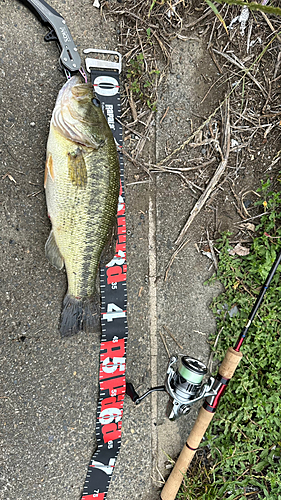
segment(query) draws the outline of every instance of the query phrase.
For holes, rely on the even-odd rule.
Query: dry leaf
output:
[[[244,247],[239,243],[233,248],[233,249],[229,251],[230,256],[231,255],[235,255],[236,254],[240,256],[245,256],[249,254],[250,250],[248,248]]]
[[[206,256],[210,259],[213,260],[211,252],[203,251],[202,250],[202,254]]]
[[[252,223],[244,223],[239,226],[242,229],[246,229],[253,232],[255,231],[255,225]]]
[[[235,306],[232,306],[228,313],[231,318],[237,315],[239,312],[237,305],[233,305]]]

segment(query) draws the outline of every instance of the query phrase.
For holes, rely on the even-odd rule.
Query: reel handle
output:
[[[161,500],[174,500],[181,485],[183,478],[202,439],[216,411],[212,412],[208,411],[203,407],[201,407],[194,425],[188,438],[176,463],[175,464],[171,473],[165,484],[160,496]],[[224,359],[219,369],[219,376],[230,380],[233,376],[238,365],[242,358],[242,353],[236,351],[230,346],[227,351]]]

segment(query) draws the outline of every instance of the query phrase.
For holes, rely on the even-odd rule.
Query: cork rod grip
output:
[[[242,358],[242,353],[240,352],[235,351],[232,347],[229,347],[223,360],[219,368],[219,374],[223,377],[228,379],[232,378],[238,365]]]
[[[192,448],[192,450],[185,445],[177,461],[174,466],[172,471],[161,493],[161,500],[173,500],[175,499],[183,479],[183,475],[185,474],[199,445],[214,415],[214,413],[207,412],[202,406],[193,427],[193,428],[187,440],[188,445]]]

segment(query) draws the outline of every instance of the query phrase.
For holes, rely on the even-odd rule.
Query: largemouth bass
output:
[[[63,302],[60,327],[61,336],[69,336],[81,331],[89,332],[96,331],[99,324],[99,296],[96,285],[97,272],[102,252],[112,236],[116,218],[120,182],[119,163],[114,139],[98,100],[95,95],[91,84],[82,83],[77,75],[67,81],[59,93],[52,116],[47,146],[47,155],[45,173],[45,188],[48,214],[52,224],[52,229],[45,246],[46,255],[52,264],[60,270],[65,265],[68,283],[68,290]]]

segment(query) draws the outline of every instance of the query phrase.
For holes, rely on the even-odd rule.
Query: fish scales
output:
[[[61,320],[61,332],[63,336],[73,334],[80,330],[90,331],[95,330],[99,321],[99,298],[96,288],[96,277],[101,254],[111,236],[116,218],[120,181],[119,164],[114,139],[100,108],[92,102],[94,96],[91,86],[77,83],[77,77],[74,81],[66,83],[59,95],[53,114],[47,148],[47,156],[45,182],[48,211],[52,224],[52,231],[46,245],[46,254],[54,265],[61,268],[65,264],[68,282],[68,290],[64,302]],[[83,104],[83,113],[80,109]]]
[[[88,175],[86,190],[78,189],[69,181],[69,175],[61,175],[59,179],[56,194],[55,224],[53,228],[55,239],[64,258],[68,279],[68,293],[78,298],[93,294],[93,278],[96,274],[101,252],[105,246],[108,236],[108,231],[113,225],[112,215],[116,210],[116,198],[119,188],[119,179],[117,175],[112,179],[109,168],[104,165],[104,151],[97,151],[94,155],[90,155],[90,159],[85,158]],[[116,196],[110,195],[113,190]]]

